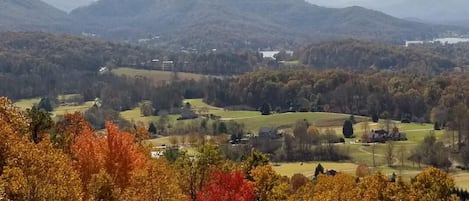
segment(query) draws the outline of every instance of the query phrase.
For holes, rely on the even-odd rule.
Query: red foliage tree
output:
[[[204,201],[252,201],[256,198],[254,191],[255,187],[254,183],[249,181],[245,179],[245,175],[242,171],[228,172],[227,173],[217,171],[212,173],[210,181],[203,187],[201,191],[197,192],[197,200]]]

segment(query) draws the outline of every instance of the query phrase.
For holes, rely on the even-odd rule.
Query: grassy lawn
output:
[[[112,74],[113,73],[117,75],[123,75],[133,77],[139,76],[147,78],[152,80],[156,82],[164,82],[171,81],[173,76],[173,72],[169,71],[147,70],[140,69],[124,68],[117,68],[112,70]],[[178,72],[177,75],[178,79],[183,80],[198,80],[205,76],[201,74],[188,73]]]

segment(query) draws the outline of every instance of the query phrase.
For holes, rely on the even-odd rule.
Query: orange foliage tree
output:
[[[89,186],[89,182],[93,174],[98,174],[102,169],[110,176],[117,187],[124,189],[129,185],[132,173],[136,170],[142,170],[145,166],[146,158],[136,144],[134,144],[134,139],[131,134],[124,132],[120,132],[116,126],[108,122],[106,124],[106,133],[108,134],[103,137],[96,137],[90,129],[83,129],[83,133],[76,138],[75,142],[72,146],[72,152],[76,160],[75,166],[79,173],[83,181],[83,187]],[[91,189],[87,189],[89,192]]]
[[[245,179],[245,175],[243,171],[237,171],[231,172],[222,172],[216,171],[211,174],[211,178],[202,189],[202,190],[197,192],[197,200],[204,201],[251,201],[255,199],[254,189],[255,187],[253,183]]]

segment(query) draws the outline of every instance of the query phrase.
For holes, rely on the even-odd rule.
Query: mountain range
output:
[[[53,7],[39,0],[4,0],[0,5],[0,30],[54,31],[76,33],[93,33],[102,38],[129,41],[138,41],[153,45],[165,46],[170,48],[209,49],[219,48],[224,49],[257,48],[285,48],[297,46],[307,41],[315,41],[336,38],[349,38],[349,37],[398,43],[408,39],[422,39],[435,37],[453,27],[431,25],[399,19],[380,12],[359,7],[335,8],[327,8],[314,5],[301,0],[190,0],[186,1],[164,0],[100,0],[87,6],[75,9],[68,14]]]

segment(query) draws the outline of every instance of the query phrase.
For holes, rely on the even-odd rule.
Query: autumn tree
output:
[[[137,145],[134,144],[134,139],[131,134],[124,132],[120,132],[118,128],[113,124],[108,122],[106,125],[107,136],[106,137],[106,144],[107,146],[105,150],[104,161],[104,167],[109,174],[115,179],[115,182],[119,187],[124,188],[129,185],[131,174],[134,170],[143,169],[146,157],[143,155]]]
[[[361,177],[362,178],[367,176],[371,174],[371,172],[367,165],[363,164],[361,164],[357,166],[356,171],[356,175],[357,177]]]
[[[130,131],[134,138],[136,143],[138,144],[142,144],[143,141],[150,139],[150,133],[149,133],[147,128],[146,128],[144,123],[142,122],[137,122]]]
[[[28,132],[28,128],[27,121],[26,117],[20,112],[19,108],[14,105],[10,100],[4,97],[0,97],[0,175],[2,172],[3,168],[6,164],[7,160],[10,156],[11,148],[11,141],[17,141],[19,135],[23,135]]]
[[[411,191],[409,196],[410,200],[417,200],[432,201],[436,200],[440,201],[451,200],[458,200],[451,196],[451,191],[455,185],[453,179],[445,172],[436,168],[431,167],[424,170],[420,173],[413,179],[411,181]]]
[[[310,125],[309,124],[306,120],[300,120],[296,122],[293,128],[293,134],[299,146],[299,148],[302,153],[306,152],[310,147],[310,143],[308,143],[310,138],[310,137],[308,134],[307,130]]]
[[[305,176],[302,174],[298,173],[293,175],[290,181],[291,182],[291,186],[292,192],[296,192],[299,189],[307,184],[307,183],[311,181]]]
[[[77,136],[75,141],[71,147],[72,154],[76,160],[74,164],[76,170],[78,171],[83,184],[82,187],[86,190],[89,182],[94,174],[98,174],[103,168],[104,164],[104,157],[106,141],[101,138],[96,138],[92,130],[85,127],[82,132],[81,135]]]
[[[244,165],[246,172],[246,176],[249,180],[253,181],[253,179],[251,173],[252,170],[259,166],[264,166],[269,164],[269,158],[264,154],[256,150],[252,150],[250,155],[244,163]]]
[[[185,194],[187,194],[190,199],[194,201],[197,200],[197,191],[200,191],[207,181],[211,171],[222,164],[222,158],[221,153],[218,147],[209,143],[204,145],[200,145],[197,149],[197,153],[194,157],[190,157],[184,154],[179,156],[175,163],[176,171],[176,176],[180,179],[179,186]]]
[[[77,138],[72,146],[72,153],[76,159],[75,167],[78,171],[83,182],[84,188],[89,192],[94,189],[87,189],[88,184],[93,175],[98,173],[103,170],[113,179],[113,183],[119,188],[124,189],[129,185],[131,176],[134,171],[143,169],[145,164],[146,159],[138,145],[134,144],[134,139],[131,134],[124,132],[120,132],[116,126],[111,123],[106,123],[106,133],[105,137],[96,137],[92,131],[88,130],[78,137]]]
[[[314,188],[314,194],[313,201],[326,201],[347,200],[358,200],[362,199],[358,195],[358,186],[355,178],[349,175],[341,173],[338,173],[336,176],[319,175],[317,182]]]
[[[71,149],[72,145],[77,137],[82,135],[86,133],[90,133],[93,132],[90,124],[85,120],[83,115],[79,111],[74,113],[68,113],[64,115],[64,117],[56,122],[54,132],[51,133],[51,141],[53,142],[54,146],[63,150],[67,153],[71,153]]]
[[[372,176],[369,176],[362,179],[358,185],[358,191],[357,193],[362,200],[370,200],[368,201],[377,200],[392,200],[390,197],[394,195],[388,194],[388,187],[391,183],[390,184],[389,179],[384,176],[381,172],[378,172]]]
[[[45,140],[39,144],[35,144],[24,139],[16,139],[15,144],[10,151],[10,156],[7,160],[0,178],[5,185],[5,192],[7,200],[29,200],[33,201],[46,200],[82,200],[83,196],[80,179],[77,172],[73,169],[71,160],[63,153],[59,150],[54,149],[49,140]]]
[[[254,194],[255,184],[245,178],[244,172],[238,170],[233,172],[224,172],[216,171],[211,174],[210,179],[202,188],[203,189],[197,192],[197,200],[204,201],[251,201],[255,199],[256,195]]]
[[[164,160],[159,160],[149,161],[145,169],[138,171],[132,176],[130,185],[125,192],[123,198],[124,196],[127,200],[144,201],[177,201],[184,200],[184,195],[182,191],[179,187],[179,178],[175,177],[176,171],[172,168],[170,164]]]
[[[121,189],[114,183],[114,179],[106,172],[102,169],[97,173],[92,175],[88,184],[86,188],[90,190],[86,196],[89,200],[100,200],[113,201],[117,201],[121,200]]]
[[[28,133],[30,132],[28,118],[25,117],[13,103],[6,98],[0,97],[0,192],[0,196],[7,200],[82,200],[83,195],[80,186],[81,183],[77,173],[72,166],[72,161],[63,153],[59,150],[54,149],[47,137],[37,144],[30,141]]]
[[[321,138],[320,133],[318,128],[314,126],[309,126],[307,130],[308,137],[309,139],[309,143],[314,144],[318,144],[322,143],[320,141]]]
[[[281,176],[273,170],[272,166],[268,165],[263,166],[259,166],[252,170],[251,174],[253,178],[256,185],[255,192],[257,196],[257,201],[263,201],[278,200],[276,201],[285,200],[288,198],[290,188],[289,184],[283,181]]]

